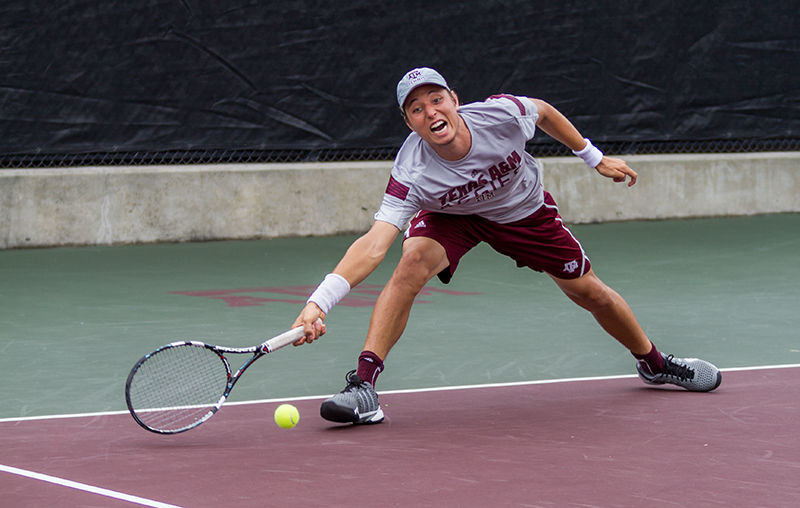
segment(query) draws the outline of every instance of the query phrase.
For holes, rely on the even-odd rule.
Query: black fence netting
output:
[[[130,152],[34,155],[7,155],[0,157],[0,168],[42,168],[96,166],[133,166],[156,165],[271,163],[326,162],[392,160],[398,151],[398,147],[376,147],[360,149],[334,150],[181,150],[158,152]],[[800,151],[800,139],[777,139],[773,140],[721,140],[701,142],[621,142],[601,144],[605,153],[622,155],[629,154],[725,153],[777,151]],[[528,151],[538,157],[572,155],[567,148],[557,143],[528,145]]]
[[[408,132],[397,111],[394,85],[409,68],[425,65],[440,69],[463,102],[474,102],[499,92],[543,98],[565,113],[582,132],[608,153],[677,153],[797,150],[800,142],[800,34],[796,5],[780,0],[744,1],[677,0],[669,2],[620,1],[466,0],[459,2],[401,0],[396,2],[299,0],[270,2],[198,0],[111,0],[90,5],[81,1],[6,0],[0,7],[0,168],[66,166],[370,160],[391,159]],[[566,150],[543,134],[528,146],[536,156],[565,155]]]

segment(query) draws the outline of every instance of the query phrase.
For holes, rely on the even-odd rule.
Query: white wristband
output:
[[[351,288],[346,279],[340,275],[333,273],[329,273],[307,300],[307,303],[312,302],[319,306],[323,313],[328,314],[331,308],[335,305],[348,294]]]
[[[579,151],[572,151],[573,154],[579,157],[588,165],[593,168],[596,168],[602,160],[604,155],[603,152],[595,147],[588,138],[583,138],[587,145]]]

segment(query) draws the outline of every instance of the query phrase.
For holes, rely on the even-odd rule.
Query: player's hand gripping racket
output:
[[[270,339],[257,346],[245,348],[231,348],[190,341],[174,342],[163,346],[146,355],[135,364],[126,381],[126,402],[131,414],[138,424],[150,431],[162,434],[172,434],[187,431],[200,425],[216,413],[227,399],[235,384],[249,366],[265,354],[273,352],[301,338],[304,334],[302,327],[297,327]],[[226,354],[252,354],[233,375]]]

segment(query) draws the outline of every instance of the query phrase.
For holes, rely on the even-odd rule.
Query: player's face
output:
[[[458,114],[458,101],[455,94],[437,85],[423,85],[413,90],[406,100],[404,110],[406,114],[406,122],[409,127],[436,148],[453,142],[461,133],[463,122]]]

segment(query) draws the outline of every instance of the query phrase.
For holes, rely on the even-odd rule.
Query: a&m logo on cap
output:
[[[421,79],[422,77],[422,72],[419,70],[413,70],[408,73],[407,77],[410,82],[415,82]]]
[[[398,104],[402,108],[405,100],[413,88],[426,84],[434,84],[449,89],[446,81],[438,72],[430,68],[422,67],[409,70],[398,83],[397,88],[397,96]]]

